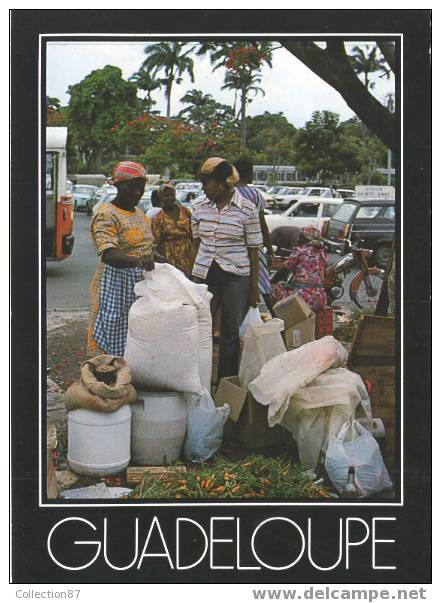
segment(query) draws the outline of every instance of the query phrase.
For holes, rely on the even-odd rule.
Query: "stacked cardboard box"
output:
[[[294,294],[276,303],[273,308],[276,316],[284,320],[285,326],[284,337],[286,346],[288,350],[293,349],[315,339],[315,324],[316,318],[314,313],[300,294]]]

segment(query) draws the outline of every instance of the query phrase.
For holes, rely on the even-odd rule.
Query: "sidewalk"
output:
[[[67,415],[64,403],[64,392],[79,375],[80,364],[89,357],[86,353],[86,345],[88,322],[88,311],[80,310],[67,312],[53,311],[47,313],[47,420],[55,425],[57,432],[57,436],[60,440],[65,436],[67,427],[66,421]]]

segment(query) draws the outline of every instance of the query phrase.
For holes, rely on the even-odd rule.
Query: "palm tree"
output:
[[[369,45],[365,45],[366,52],[358,46],[353,47],[349,59],[354,71],[358,74],[364,74],[364,84],[367,90],[374,88],[375,84],[369,81],[369,74],[381,71],[388,79],[390,76],[390,71],[383,57],[377,55],[378,48],[374,45],[371,49]]]
[[[146,92],[146,95],[144,100],[145,104],[145,110],[149,113],[151,113],[152,107],[157,103],[152,98],[152,93],[157,89],[161,87],[161,82],[153,78],[150,72],[142,69],[135,73],[129,78],[129,81],[135,83],[138,88]]]
[[[239,112],[241,128],[241,146],[242,152],[246,147],[246,111],[247,103],[251,102],[249,96],[252,92],[256,96],[259,92],[265,94],[262,88],[255,85],[261,83],[261,65],[265,63],[272,67],[272,42],[237,42],[215,43],[200,43],[197,52],[199,56],[208,53],[214,71],[222,67],[226,69],[223,89],[235,90],[235,97],[233,109],[235,113],[237,96],[240,93],[240,107]],[[242,52],[246,58],[242,63],[237,58]]]
[[[241,150],[246,149],[246,110],[247,104],[252,102],[250,95],[252,92],[256,97],[259,92],[264,96],[265,92],[262,88],[256,85],[261,82],[261,78],[260,74],[248,72],[240,74],[233,72],[226,72],[222,89],[227,89],[234,90],[236,94],[240,92],[240,107],[238,113],[238,117],[240,117],[240,126]]]
[[[193,61],[189,55],[192,51],[193,47],[185,48],[188,44],[184,42],[160,42],[147,46],[144,50],[147,57],[141,66],[140,71],[147,71],[153,78],[158,74],[163,73],[164,77],[157,79],[165,89],[165,95],[167,103],[166,115],[170,118],[171,110],[171,97],[172,87],[174,83],[178,84],[182,82],[182,74],[188,73],[192,82],[194,82]]]

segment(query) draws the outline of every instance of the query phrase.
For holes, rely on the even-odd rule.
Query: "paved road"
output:
[[[89,226],[91,218],[81,213],[75,213],[74,222],[74,232],[75,240],[73,253],[71,257],[60,262],[47,262],[47,310],[65,310],[84,309],[88,307],[88,288],[98,262],[98,258],[90,237]]]
[[[74,226],[75,241],[73,254],[70,258],[61,262],[47,262],[47,310],[75,310],[88,308],[88,288],[96,268],[98,260],[95,249],[91,240],[89,230],[90,218],[83,213],[75,213]],[[345,281],[345,295],[341,302],[348,302],[343,305],[350,305],[348,293],[350,280],[355,272],[349,275]],[[334,261],[338,256],[334,254],[329,254],[329,262]]]

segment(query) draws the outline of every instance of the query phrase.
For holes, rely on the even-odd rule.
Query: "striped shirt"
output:
[[[250,275],[250,264],[247,247],[259,247],[263,244],[258,211],[254,203],[243,197],[236,189],[229,204],[219,211],[216,204],[204,196],[200,201],[194,204],[192,214],[192,229],[193,239],[200,239],[199,251],[195,261],[192,274],[200,278],[205,278],[214,259],[223,270],[239,275],[246,276]]]

